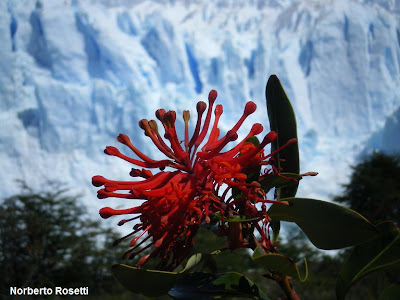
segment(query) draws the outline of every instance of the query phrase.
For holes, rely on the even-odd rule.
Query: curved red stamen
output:
[[[203,159],[208,159],[210,158],[221,151],[229,142],[234,141],[238,138],[237,132],[229,131],[228,132],[225,137],[221,140],[212,144],[206,149],[204,149],[209,151],[210,152],[204,151],[203,151],[197,154],[197,156]]]
[[[92,177],[92,185],[96,187],[99,187],[104,185],[104,183],[108,181],[108,180],[103,177],[104,176],[97,175]]]
[[[142,212],[142,210],[141,206],[137,206],[139,207],[135,207],[127,209],[116,210],[109,207],[105,207],[101,209],[100,209],[99,213],[102,218],[106,219],[113,216],[117,215],[128,214],[137,214]]]
[[[114,197],[126,199],[141,199],[141,197],[139,197],[133,194],[124,194],[107,191],[106,189],[99,189],[97,193],[97,197],[100,199],[104,199],[110,197]]]
[[[240,164],[241,165],[247,160],[248,160],[252,157],[257,153],[261,151],[266,145],[270,143],[277,138],[277,135],[273,130],[266,135],[261,143],[253,149],[245,153],[244,155],[240,156],[236,159],[236,163]]]
[[[297,138],[293,138],[289,140],[283,145],[283,146],[276,150],[265,156],[265,158],[268,158],[274,155],[285,148],[291,144],[292,144],[298,141]]]
[[[211,117],[212,108],[217,96],[217,92],[215,90],[211,90],[208,97],[209,103],[209,105],[205,121],[201,132],[198,138],[195,143],[195,147],[198,147],[204,139],[206,134],[208,130]]]
[[[219,134],[220,131],[219,130],[218,125],[221,114],[222,116],[223,110],[223,106],[219,104],[218,104],[215,109],[214,111],[215,115],[214,123],[208,140],[204,147],[205,147],[210,143],[217,141]]]
[[[140,235],[133,239],[131,241],[129,245],[131,247],[132,247],[136,244],[137,240],[138,240],[150,229],[152,225],[150,225],[146,227]]]
[[[159,248],[162,244],[164,240],[168,233],[169,232],[165,232],[163,236],[155,242],[154,246],[156,247],[154,248]]]
[[[118,226],[121,226],[128,222],[135,220],[141,217],[139,216],[135,216],[137,217],[132,217],[134,218],[120,220],[118,223]]]
[[[174,127],[172,128],[166,129],[165,138],[169,140],[171,144],[172,150],[173,148],[174,153],[178,159],[177,160],[181,162],[188,158],[188,153],[183,150],[178,140],[175,128]]]
[[[149,137],[160,151],[165,154],[168,158],[174,159],[176,158],[173,152],[163,141],[158,132],[158,129],[156,124],[154,120],[147,121],[146,119],[141,119],[143,120],[139,121],[139,126],[145,131],[145,135]]]
[[[263,131],[263,127],[261,124],[257,123],[254,123],[248,135],[238,144],[233,148],[225,152],[219,154],[219,157],[222,158],[222,157],[227,158],[232,158],[240,152],[247,139],[255,135],[257,135]]]
[[[130,174],[131,177],[141,177],[146,179],[151,177],[152,176],[153,176],[152,172],[148,170],[142,168],[141,170],[134,168],[132,168]]]
[[[202,101],[199,101],[196,107],[198,116],[197,119],[195,130],[191,139],[189,143],[189,152],[197,140],[200,131],[202,116],[207,107],[206,103]]]
[[[232,130],[237,131],[241,126],[247,117],[255,111],[257,106],[256,105],[254,102],[250,101],[248,102],[247,102],[243,113],[241,117],[232,129]]]
[[[124,134],[120,134],[117,138],[117,139],[120,143],[124,144],[130,148],[136,155],[144,161],[149,163],[152,164],[160,162],[155,160],[154,160],[145,155],[135,147],[134,147],[129,138],[129,137]],[[146,121],[148,127],[148,122],[146,119]],[[144,124],[145,122],[141,123]],[[145,120],[140,120],[143,121]]]
[[[183,112],[183,116],[185,127],[185,137],[184,141],[185,149],[186,153],[188,151],[189,141],[189,133],[188,124],[190,117],[190,112],[188,110],[184,110]]]
[[[168,160],[163,160],[157,161],[153,160],[149,161],[145,161],[145,162],[130,158],[130,157],[124,155],[116,148],[112,146],[107,146],[103,153],[105,153],[109,155],[118,157],[137,166],[149,168],[162,168],[168,166],[173,166],[174,164],[172,161]]]
[[[160,109],[156,110],[155,114],[158,120],[161,120],[159,121],[163,122],[163,118],[166,112],[165,109]]]

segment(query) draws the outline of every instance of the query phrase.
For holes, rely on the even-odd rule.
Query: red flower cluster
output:
[[[105,150],[106,154],[119,157],[143,169],[133,168],[129,175],[136,177],[142,177],[142,181],[113,181],[100,176],[94,176],[91,181],[95,187],[104,187],[98,191],[98,198],[114,197],[145,200],[141,205],[127,209],[117,210],[107,207],[100,209],[100,217],[107,218],[116,215],[138,215],[121,221],[119,225],[136,219],[140,219],[131,233],[115,242],[115,244],[131,237],[130,245],[131,249],[125,253],[124,258],[132,258],[153,246],[153,251],[142,257],[137,264],[139,268],[152,257],[160,256],[161,262],[158,268],[162,270],[172,270],[178,266],[191,250],[195,234],[202,222],[210,223],[210,216],[218,212],[222,218],[220,225],[224,227],[224,218],[234,215],[240,215],[261,220],[267,217],[265,205],[266,200],[258,182],[248,182],[247,177],[255,170],[260,173],[260,166],[269,164],[268,158],[273,154],[264,155],[263,148],[277,137],[276,132],[269,132],[257,146],[247,141],[251,137],[261,133],[264,127],[258,123],[254,124],[246,137],[229,151],[222,152],[225,146],[238,138],[237,131],[248,116],[256,110],[256,103],[247,102],[242,116],[233,128],[220,138],[218,123],[223,110],[222,105],[216,105],[214,110],[215,116],[207,141],[203,143],[209,130],[212,112],[217,93],[213,89],[208,96],[208,110],[206,103],[201,101],[197,103],[197,123],[192,136],[189,140],[189,111],[183,111],[185,129],[184,140],[180,142],[175,128],[176,112],[162,109],[156,110],[156,117],[162,123],[165,132],[164,137],[169,142],[169,146],[161,136],[156,121],[143,119],[139,123],[145,134],[168,159],[154,160],[140,152],[131,142],[128,136],[120,134],[117,140],[131,149],[139,159],[135,159],[124,155],[117,148],[109,146]],[[240,193],[240,197],[233,197],[231,192],[233,188]],[[263,203],[261,211],[255,207],[258,202]],[[149,169],[160,169],[154,175]],[[206,112],[205,119],[202,127],[202,116]],[[198,147],[204,144],[199,151]]]

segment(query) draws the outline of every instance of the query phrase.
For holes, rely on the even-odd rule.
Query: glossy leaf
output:
[[[342,267],[338,277],[336,288],[336,292],[338,299],[344,299],[346,293],[352,284],[371,272],[387,267],[400,262],[400,235],[399,228],[393,223],[389,221],[378,224],[377,226],[376,226],[380,235],[368,242],[355,247],[348,260]]]
[[[276,75],[271,75],[267,83],[266,90],[266,98],[269,121],[271,130],[276,132],[278,136],[271,144],[271,151],[275,151],[287,143],[291,138],[297,138],[297,128],[295,115],[289,99],[288,98],[279,80]],[[298,144],[295,143],[278,152],[275,156],[275,166],[283,172],[299,174],[300,167],[299,162],[299,151]],[[298,184],[280,189],[280,198],[294,197],[296,193]]]
[[[296,263],[288,257],[282,254],[274,253],[264,254],[260,247],[257,247],[254,252],[252,256],[252,260],[256,263],[261,265],[266,268],[272,271],[298,279],[303,282],[307,280],[308,274],[308,267],[306,259],[304,259],[304,274],[302,275]]]
[[[400,285],[396,284],[392,284],[390,285],[384,289],[384,290],[380,295],[378,299],[379,300],[396,300],[400,299]]]
[[[194,273],[186,273],[180,277],[180,280],[173,287],[168,294],[175,299],[215,299],[239,297],[244,297],[254,299],[268,299],[258,287],[250,280],[240,273],[232,272],[219,274],[196,272]]]
[[[377,235],[377,230],[368,220],[358,213],[345,207],[329,202],[305,198],[285,198],[280,201],[287,201],[290,205],[277,204],[273,204],[268,211],[268,215],[273,219],[291,222],[295,222],[304,232],[316,247],[327,250],[334,249],[339,249],[362,243],[372,238]]]
[[[277,76],[275,75],[271,75],[267,83],[266,90],[266,99],[270,128],[271,130],[276,132],[278,136],[271,144],[271,151],[275,151],[284,145],[288,141],[293,138],[297,138],[297,128],[295,114],[288,98]],[[299,174],[300,168],[298,143],[295,143],[278,152],[275,156],[275,167],[282,172]],[[295,196],[298,188],[298,182],[289,186],[277,188],[278,199]],[[271,221],[271,225],[273,232],[273,242],[277,240],[280,230],[280,221],[272,219]]]
[[[112,273],[123,286],[127,289],[135,293],[142,294],[149,297],[155,297],[167,294],[168,292],[177,281],[179,277],[176,272],[168,272],[153,270],[144,270],[134,267],[126,265],[119,264],[112,267]]]

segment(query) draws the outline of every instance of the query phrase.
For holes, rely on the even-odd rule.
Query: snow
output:
[[[0,2],[0,120],[0,150],[2,194],[8,196],[17,191],[16,179],[24,179],[33,186],[43,185],[46,179],[59,179],[84,195],[85,202],[94,215],[105,202],[96,198],[96,190],[90,183],[92,176],[98,174],[115,179],[129,179],[130,165],[102,153],[106,145],[118,146],[115,138],[120,133],[126,133],[143,152],[156,158],[162,157],[137,126],[138,121],[143,118],[152,119],[157,108],[175,109],[179,117],[185,108],[195,116],[195,102],[206,99],[210,88],[218,91],[217,103],[224,104],[221,129],[227,131],[241,115],[246,101],[253,100],[258,106],[258,111],[245,123],[242,134],[246,134],[253,123],[261,122],[268,131],[265,102],[265,86],[269,75],[276,74],[283,84],[296,112],[301,156],[301,172],[318,171],[319,176],[302,180],[298,195],[328,200],[340,191],[340,184],[345,182],[350,171],[349,165],[355,162],[359,154],[374,148],[395,152],[400,150],[399,128],[400,88],[400,1],[343,0],[322,2],[305,0],[263,1],[146,1],[9,0]],[[123,201],[113,200],[121,206],[127,205]],[[194,128],[195,117],[191,123]]]

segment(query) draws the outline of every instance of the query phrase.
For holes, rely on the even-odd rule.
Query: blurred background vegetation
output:
[[[10,286],[49,287],[59,286],[66,287],[74,287],[89,286],[90,296],[82,296],[81,299],[147,299],[127,292],[113,277],[110,266],[117,263],[135,264],[135,261],[125,261],[121,259],[123,252],[127,250],[127,245],[123,243],[115,248],[111,247],[113,241],[121,234],[104,226],[104,222],[89,219],[86,214],[86,210],[78,195],[74,195],[58,182],[48,182],[42,190],[35,190],[25,182],[21,182],[21,193],[2,200],[0,211],[0,292],[1,298],[8,299]],[[400,157],[387,155],[380,153],[373,153],[353,168],[353,172],[341,195],[332,199],[357,211],[376,224],[384,220],[391,220],[400,225]],[[295,288],[301,299],[335,299],[335,286],[340,267],[350,254],[351,248],[341,250],[335,255],[328,255],[312,246],[302,231],[295,226],[286,226],[286,238],[280,241],[278,249],[281,253],[285,253],[296,262],[306,257],[309,265],[309,279],[304,283],[293,281]],[[247,249],[240,249],[233,251],[227,250],[216,256],[216,265],[210,264],[209,268],[216,268],[218,272],[235,271],[242,273],[259,284],[263,291],[273,299],[279,298],[283,296],[279,287],[276,283],[263,277],[263,271],[253,264]],[[390,268],[371,274],[351,288],[347,299],[377,299],[380,292],[390,283],[400,283],[400,268],[398,264]],[[195,246],[191,253],[207,253],[226,247],[226,241],[207,230],[201,229],[196,237]]]
[[[82,295],[81,299],[119,299],[126,294],[130,296],[111,275],[110,266],[119,260],[123,252],[112,248],[112,242],[120,235],[115,231],[106,228],[97,220],[90,220],[86,214],[86,209],[80,199],[79,195],[74,195],[59,182],[46,182],[41,190],[32,189],[27,182],[20,182],[21,192],[2,201],[0,209],[0,279],[0,294],[2,298],[9,299],[10,287],[89,287],[90,298]],[[34,296],[35,300],[41,298]]]

